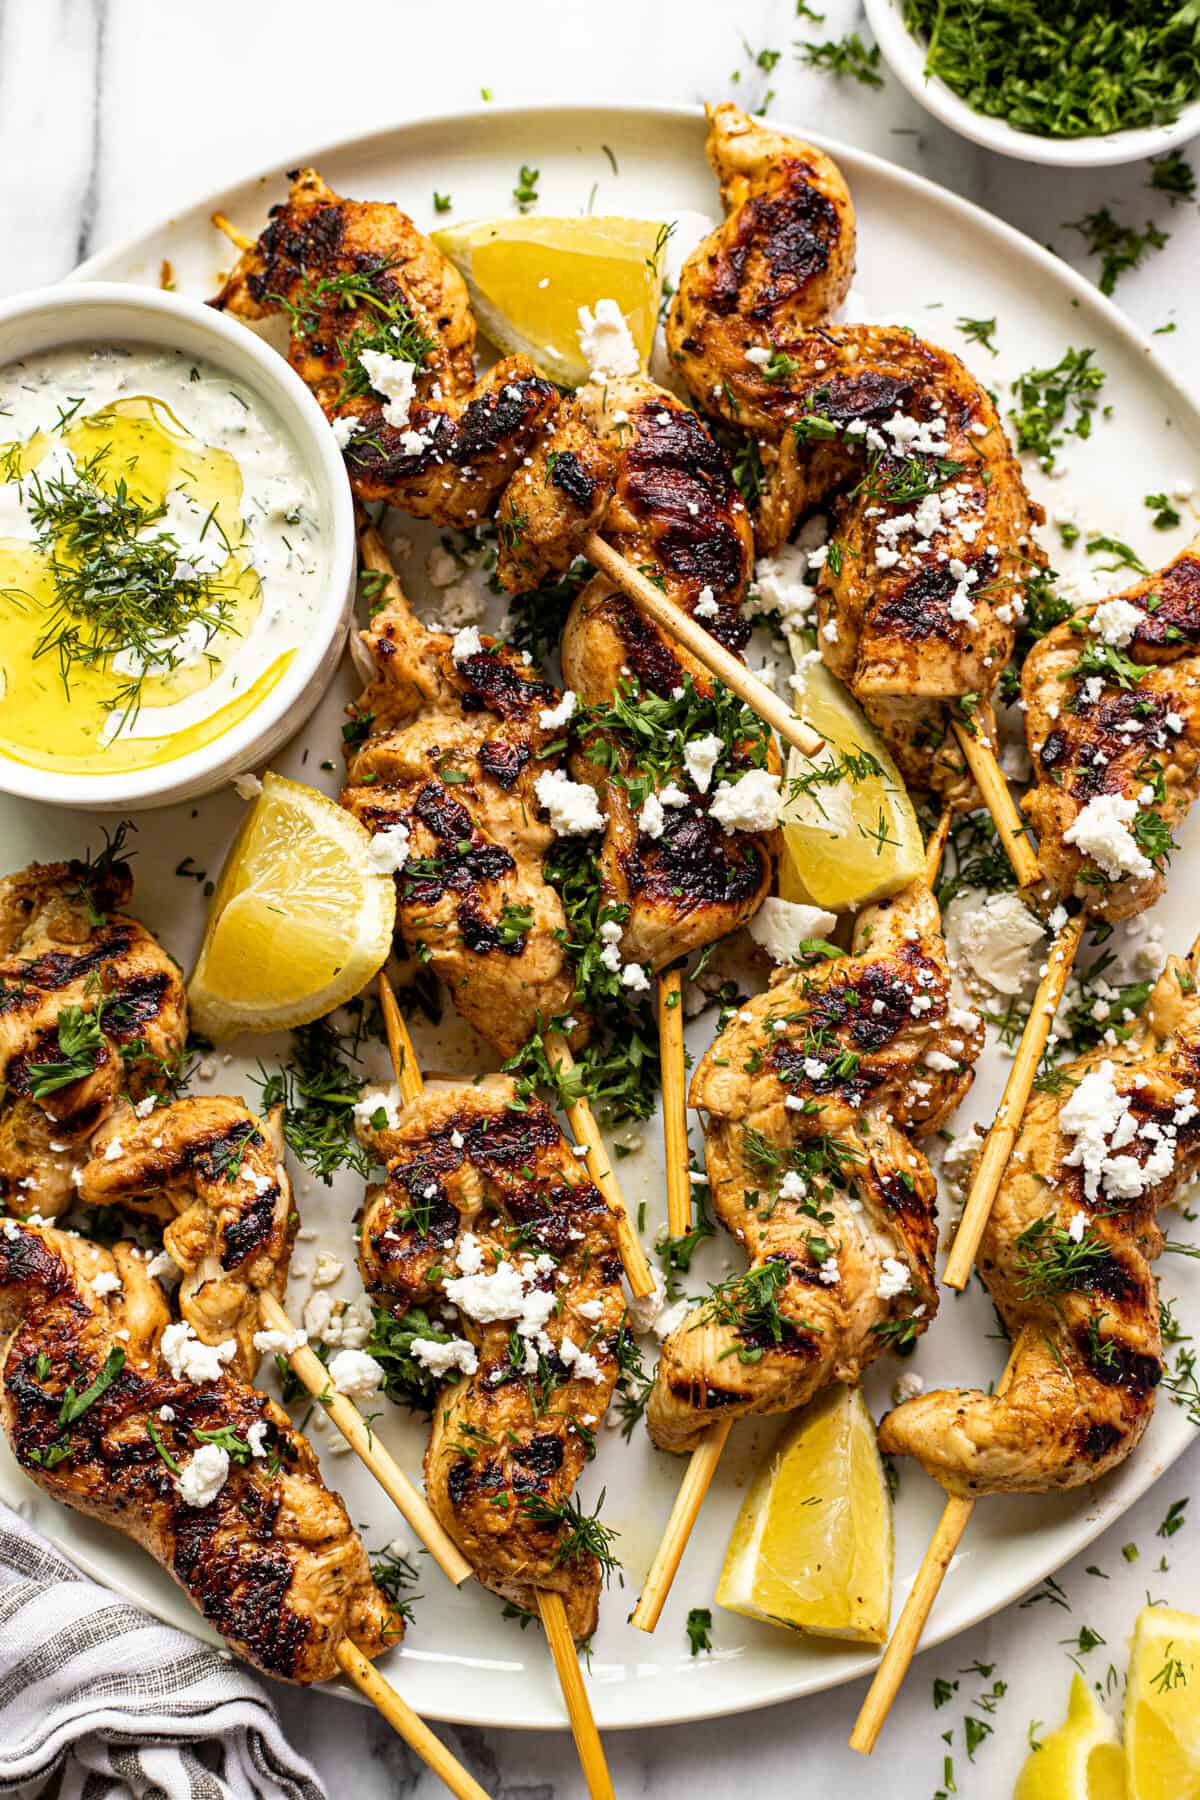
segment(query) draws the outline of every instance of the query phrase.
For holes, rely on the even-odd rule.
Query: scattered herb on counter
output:
[[[1052,138],[1077,138],[1170,123],[1200,91],[1200,46],[1193,6],[1174,0],[1062,0],[1050,9],[1037,0],[904,0],[904,20],[909,31],[926,43],[926,76],[940,78],[976,112],[1004,120],[1016,130]]]
[[[795,43],[796,59],[807,66],[819,69],[838,78],[850,77],[862,84],[876,89],[884,87],[884,80],[879,72],[880,52],[877,45],[865,46],[857,32],[851,32],[836,40],[828,40],[822,44]]]
[[[1121,275],[1140,266],[1148,251],[1164,248],[1170,236],[1151,221],[1139,232],[1134,226],[1121,224],[1107,207],[1102,207],[1074,221],[1064,223],[1064,229],[1079,233],[1084,239],[1087,255],[1101,258],[1100,291],[1109,297],[1113,294]]]
[[[1172,207],[1182,202],[1190,201],[1196,197],[1196,176],[1194,170],[1181,150],[1177,149],[1151,160],[1148,187],[1167,196]]]
[[[350,1064],[357,1061],[359,1036],[347,1037],[339,1033],[328,1019],[319,1019],[292,1032],[292,1054],[287,1063],[270,1075],[260,1064],[261,1108],[264,1113],[277,1104],[284,1107],[284,1136],[295,1155],[327,1185],[336,1169],[348,1168],[365,1178],[374,1166],[371,1153],[357,1140],[354,1109],[361,1095],[365,1080]]]
[[[996,317],[988,319],[973,319],[966,317],[960,317],[955,320],[956,329],[971,341],[979,343],[994,357],[998,355],[994,340],[998,322]]]

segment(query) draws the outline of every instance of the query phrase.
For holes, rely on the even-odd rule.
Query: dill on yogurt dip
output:
[[[251,389],[208,362],[144,344],[119,343],[54,349],[0,370],[0,754],[46,770],[101,773],[155,767],[210,742],[243,718],[275,687],[315,623],[325,571],[316,501],[296,444]]]

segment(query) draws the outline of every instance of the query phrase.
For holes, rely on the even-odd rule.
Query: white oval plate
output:
[[[1008,227],[933,185],[855,150],[831,144],[852,186],[859,217],[861,316],[905,322],[961,351],[993,386],[1024,368],[1056,362],[1067,345],[1094,344],[1115,412],[1085,444],[1070,440],[1061,481],[1032,481],[1048,504],[1075,503],[1154,563],[1165,560],[1189,533],[1154,533],[1140,496],[1200,470],[1200,414],[1119,313],[1065,266]],[[656,1634],[647,1638],[626,1623],[683,1468],[655,1453],[640,1429],[630,1446],[608,1430],[581,1487],[589,1506],[606,1487],[605,1519],[618,1530],[626,1584],[605,1596],[589,1674],[597,1719],[607,1729],[730,1714],[842,1683],[868,1670],[875,1658],[856,1648],[804,1639],[716,1610],[713,1656],[690,1657],[683,1625],[689,1607],[708,1605],[746,1479],[774,1441],[779,1421],[747,1421],[736,1429]],[[424,226],[432,222],[432,190],[453,193],[455,218],[506,211],[520,163],[537,164],[542,211],[716,212],[716,191],[703,154],[704,123],[698,110],[594,106],[499,109],[414,123],[324,151],[310,158],[340,192],[399,200]],[[426,1558],[410,1638],[386,1660],[408,1701],[426,1716],[480,1725],[546,1727],[564,1723],[563,1708],[540,1634],[501,1620],[499,1601],[472,1586],[455,1593]],[[928,1642],[940,1641],[1005,1605],[1063,1563],[1130,1505],[1189,1443],[1191,1427],[1165,1394],[1145,1442],[1116,1477],[1091,1490],[1038,1499],[995,1499],[979,1505],[933,1613]],[[204,906],[197,882],[173,872],[183,856],[214,875],[242,809],[230,791],[144,819],[138,843],[136,909],[186,964],[198,944]],[[287,185],[281,169],[209,198],[132,243],[92,259],[80,276],[156,283],[166,258],[183,292],[208,295],[231,256],[208,221],[215,207],[254,232]],[[162,1571],[120,1537],[55,1506],[24,1479],[3,1449],[0,1488],[87,1570],[189,1632],[209,1635]],[[866,1389],[877,1416],[902,1368],[916,1369],[930,1383],[993,1379],[1004,1358],[986,1296],[977,1283],[961,1301],[950,1295],[912,1362],[877,1364]],[[0,800],[4,867],[75,852],[97,837],[95,821]],[[281,771],[337,791],[342,707],[357,683],[345,667],[303,735],[276,760]],[[346,1260],[339,1292],[357,1293],[351,1221],[363,1195],[353,1178],[326,1189],[302,1174],[297,1189],[303,1219]],[[904,1600],[943,1496],[915,1466],[903,1467],[896,1516],[896,1606]],[[372,1549],[396,1535],[397,1516],[353,1458],[327,1454],[328,1432],[318,1437],[329,1479],[343,1491]],[[618,1165],[628,1203],[645,1203],[648,1242],[665,1216],[656,1124],[641,1132],[646,1148]],[[1197,808],[1159,916],[1171,946],[1184,949],[1195,931],[1195,899],[1186,892],[1200,836]],[[424,1066],[472,1072],[492,1062],[455,1027],[420,1030],[415,1031]],[[257,1093],[249,1078],[279,1053],[272,1040],[250,1040],[218,1065],[207,1090]],[[419,1478],[424,1425],[390,1405],[378,1428],[409,1471]],[[993,1047],[955,1127],[990,1117],[1007,1064]],[[1183,1319],[1200,1316],[1200,1264],[1169,1256],[1161,1268],[1166,1291],[1180,1296]],[[422,569],[432,532],[403,523],[416,548],[402,573],[419,606],[431,597]],[[953,330],[958,315],[998,318],[996,361]],[[734,1265],[724,1235],[693,1268],[692,1292]],[[712,1014],[689,1030],[693,1057],[708,1045]],[[309,1284],[295,1278],[290,1303],[298,1316]],[[314,1244],[303,1242],[295,1262],[311,1265]]]

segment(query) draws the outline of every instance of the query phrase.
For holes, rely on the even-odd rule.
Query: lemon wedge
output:
[[[797,667],[795,709],[826,741],[813,759],[793,748],[788,759],[782,820],[784,845],[779,890],[781,897],[840,911],[889,896],[922,874],[925,849],[919,824],[900,775],[882,739],[845,688],[797,638],[789,640]]]
[[[587,380],[588,368],[578,347],[579,309],[606,297],[617,302],[645,366],[656,326],[662,286],[662,249],[667,228],[658,221],[609,217],[534,217],[503,218],[446,227],[433,233],[433,240],[464,276],[481,330],[502,353],[526,353],[543,374],[561,385],[575,387]]]
[[[218,1042],[243,1030],[263,1032],[310,1022],[355,996],[385,961],[391,947],[396,905],[394,879],[371,863],[369,833],[334,801],[312,788],[269,773],[225,860],[211,903],[203,943],[188,987],[192,1022],[198,1031]]]
[[[1066,1721],[1043,1739],[1025,1761],[1014,1789],[1013,1800],[1123,1800],[1126,1793],[1123,1758],[1116,1728],[1080,1673],[1072,1679]]]
[[[1196,1800],[1200,1795],[1200,1617],[1169,1608],[1146,1606],[1136,1618],[1127,1683],[1124,1722],[1126,1783],[1129,1800]]]
[[[758,1475],[744,1501],[731,1538],[715,1598],[719,1605],[757,1619],[814,1634],[881,1644],[886,1638],[890,1614],[893,1552],[891,1507],[872,1420],[860,1389],[834,1385],[804,1410],[786,1433],[769,1465]]]

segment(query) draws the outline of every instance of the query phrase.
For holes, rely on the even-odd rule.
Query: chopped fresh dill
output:
[[[292,1035],[292,1053],[287,1063],[270,1075],[260,1064],[261,1105],[264,1112],[276,1105],[283,1105],[285,1137],[294,1154],[328,1186],[334,1171],[345,1167],[366,1178],[373,1166],[372,1155],[356,1136],[354,1109],[361,1095],[365,1079],[350,1066],[357,1059],[358,1037],[341,1036],[328,1018],[297,1028]]]

